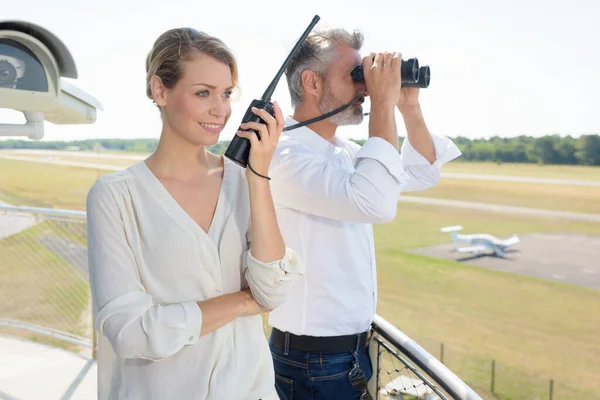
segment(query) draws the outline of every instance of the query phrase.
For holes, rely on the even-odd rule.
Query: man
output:
[[[366,382],[373,372],[366,350],[367,334],[376,311],[377,293],[374,245],[372,223],[386,223],[395,217],[401,191],[420,190],[434,186],[439,180],[441,164],[460,156],[460,151],[449,139],[434,137],[428,131],[421,112],[418,88],[401,88],[401,55],[397,53],[372,54],[361,60],[359,53],[364,38],[360,32],[348,33],[341,28],[313,33],[305,41],[285,72],[295,113],[286,122],[286,127],[323,115],[360,97],[355,104],[332,117],[282,133],[270,170],[272,189],[280,227],[287,246],[295,249],[306,264],[305,276],[296,283],[289,300],[270,314],[269,323],[273,327],[270,343],[276,375],[276,389],[282,399],[307,399],[367,399]],[[367,94],[370,98],[369,138],[362,147],[336,136],[338,126],[360,124],[363,119],[362,101]],[[399,155],[395,108],[401,112],[408,134]],[[366,82],[355,84],[349,72],[362,63]]]

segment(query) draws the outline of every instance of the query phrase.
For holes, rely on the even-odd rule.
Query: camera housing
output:
[[[97,110],[102,110],[102,104],[95,98],[72,84],[64,78],[77,79],[78,75],[73,57],[63,42],[45,28],[28,22],[27,21],[0,21],[0,107],[22,112],[27,120],[26,124],[0,124],[0,136],[26,136],[32,139],[41,139],[44,134],[44,120],[56,124],[90,124],[96,122]]]

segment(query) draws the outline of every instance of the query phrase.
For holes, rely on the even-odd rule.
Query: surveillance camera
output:
[[[57,124],[90,124],[95,122],[97,110],[103,108],[98,100],[69,82],[65,78],[77,79],[77,72],[74,60],[65,45],[54,35],[46,29],[28,22],[20,21],[0,21],[0,108],[7,108],[22,112],[27,120],[26,124],[0,124],[0,136],[26,136],[32,139],[42,139],[44,132],[44,120]]]

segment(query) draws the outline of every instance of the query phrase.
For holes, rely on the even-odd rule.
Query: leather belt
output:
[[[272,328],[271,339],[271,344],[275,347],[282,351],[291,350],[296,350],[310,352],[350,352],[360,348],[366,347],[368,339],[369,331],[353,335],[335,336],[321,337],[313,336],[297,335],[287,332],[282,332],[276,328]]]

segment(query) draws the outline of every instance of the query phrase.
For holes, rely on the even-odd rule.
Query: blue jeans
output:
[[[362,394],[351,386],[348,375],[354,364],[355,358],[352,352],[333,353],[327,352],[308,352],[289,349],[287,356],[283,351],[270,344],[274,364],[276,392],[281,400],[359,400]],[[368,353],[368,347],[359,349],[357,356],[358,363],[367,379],[371,378],[373,370]]]

